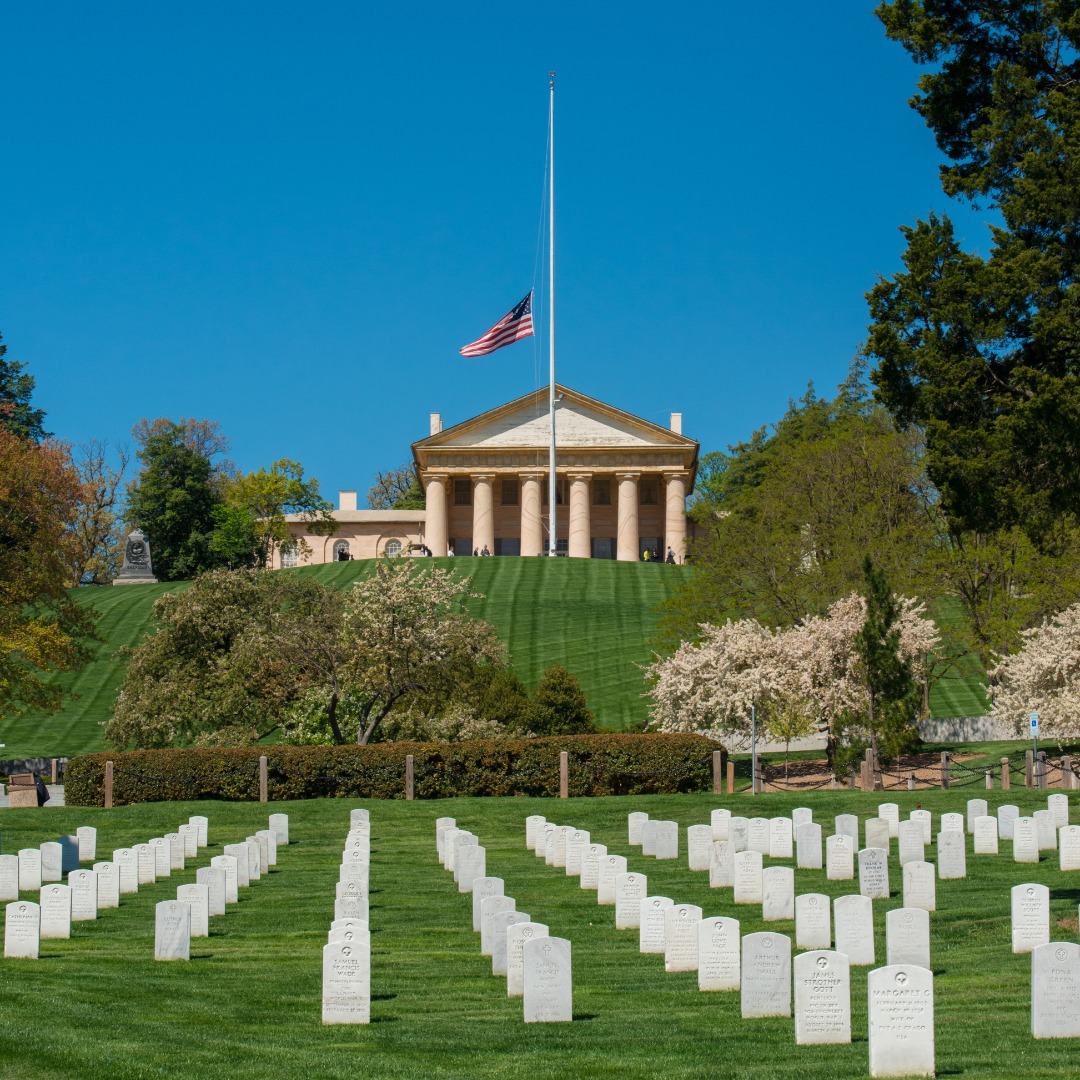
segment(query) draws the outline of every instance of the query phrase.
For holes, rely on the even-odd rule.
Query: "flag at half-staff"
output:
[[[514,308],[479,339],[461,348],[461,355],[471,357],[487,355],[502,347],[534,334],[532,316],[532,292],[530,291]]]

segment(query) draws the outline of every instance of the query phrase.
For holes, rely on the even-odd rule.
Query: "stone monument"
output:
[[[136,529],[128,535],[125,547],[123,566],[119,574],[113,581],[113,585],[156,583],[158,579],[153,575],[149,543],[144,533],[140,529]]]

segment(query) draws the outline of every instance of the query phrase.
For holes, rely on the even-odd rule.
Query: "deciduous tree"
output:
[[[118,573],[123,561],[122,483],[129,460],[128,450],[120,446],[111,460],[106,442],[95,440],[75,447],[73,451],[73,462],[81,484],[82,494],[72,526],[72,584],[100,585],[109,584]]]
[[[367,499],[368,509],[395,509],[424,510],[426,503],[425,497],[412,463],[406,463],[395,468],[376,474],[375,482],[368,491]]]

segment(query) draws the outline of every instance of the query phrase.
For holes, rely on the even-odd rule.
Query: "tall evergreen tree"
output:
[[[43,410],[33,408],[30,399],[36,384],[34,377],[25,373],[25,363],[4,359],[7,349],[0,334],[0,426],[18,436],[40,442],[48,437],[42,426],[45,414]]]

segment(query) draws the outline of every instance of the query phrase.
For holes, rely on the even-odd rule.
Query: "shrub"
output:
[[[222,749],[167,749],[85,755],[70,759],[65,770],[65,798],[70,805],[91,806],[103,804],[105,761],[114,761],[113,786],[114,804],[205,799],[257,800],[259,795],[259,756],[266,754],[270,800],[325,798],[404,798],[405,755],[414,755],[415,795],[420,799],[466,796],[557,796],[559,792],[559,751],[569,753],[569,794],[575,796],[683,793],[707,790],[712,782],[711,754],[719,744],[701,736],[685,734],[636,734],[557,737],[525,740],[472,740],[455,743],[383,743],[364,746],[283,746]]]
[[[576,676],[559,664],[546,669],[534,692],[529,711],[529,726],[537,735],[581,735],[595,733],[593,717]]]

